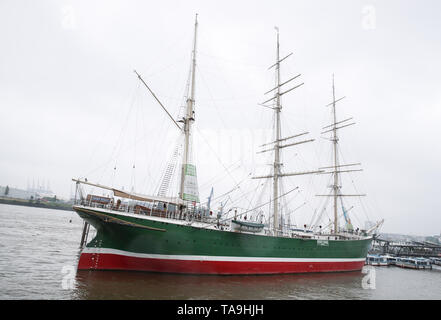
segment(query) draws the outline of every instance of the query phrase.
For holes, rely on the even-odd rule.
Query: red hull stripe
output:
[[[165,258],[167,259],[142,257],[121,254],[97,252],[93,253],[83,252],[80,257],[78,268],[80,270],[116,270],[139,271],[194,274],[270,274],[293,273],[322,272],[332,272],[361,270],[365,263],[365,259],[331,259],[334,261],[327,261],[327,259],[313,259],[306,261],[308,259],[297,259],[300,261],[273,261],[229,260],[215,260],[216,256],[211,260],[188,260]]]

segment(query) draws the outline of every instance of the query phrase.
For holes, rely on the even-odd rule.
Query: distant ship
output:
[[[331,140],[334,144],[334,162],[331,166],[305,172],[282,173],[280,159],[282,149],[314,140],[297,141],[293,140],[308,133],[285,137],[281,137],[281,97],[304,83],[282,91],[283,86],[301,76],[296,76],[284,82],[280,80],[280,63],[289,56],[279,58],[279,33],[277,29],[277,61],[270,67],[276,70],[276,86],[266,93],[275,95],[261,105],[273,110],[275,117],[275,140],[262,146],[268,148],[260,152],[274,152],[274,160],[270,175],[253,177],[253,179],[271,179],[273,187],[271,199],[264,207],[271,207],[269,214],[271,223],[264,223],[262,216],[253,220],[245,218],[264,206],[261,205],[250,210],[234,211],[234,217],[226,218],[221,209],[214,216],[210,208],[211,195],[206,206],[201,205],[198,192],[196,167],[190,160],[192,127],[195,120],[194,106],[195,98],[196,44],[198,23],[196,14],[190,76],[191,81],[184,118],[176,121],[137,72],[139,78],[182,133],[184,141],[180,174],[180,192],[175,198],[162,195],[143,195],[78,179],[73,179],[76,183],[76,202],[73,208],[84,221],[82,240],[82,249],[78,264],[78,270],[126,270],[190,274],[243,275],[353,271],[362,269],[376,229],[381,223],[368,230],[354,230],[346,211],[342,205],[346,228],[340,228],[338,222],[338,199],[357,195],[341,194],[340,173],[356,170],[343,170],[359,164],[339,164],[337,154],[338,130],[349,125],[348,120],[338,121],[336,115],[336,104],[335,93],[331,105],[333,109],[334,120],[323,132],[332,134]],[[306,228],[295,228],[285,223],[279,207],[279,200],[293,190],[281,194],[279,181],[285,177],[306,174],[332,174],[334,179],[330,194],[324,195],[332,198],[334,202],[334,217],[333,226],[314,231]],[[89,185],[113,192],[113,198],[83,193],[82,185]],[[96,236],[87,243],[90,224],[96,229]]]

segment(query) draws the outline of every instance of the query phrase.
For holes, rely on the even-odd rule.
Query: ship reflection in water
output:
[[[282,275],[258,276],[199,276],[117,271],[103,271],[99,272],[83,271],[78,271],[76,275],[76,288],[72,291],[73,299],[180,299],[212,300],[249,299],[255,300],[276,299],[366,299],[372,297],[371,292],[363,292],[361,284],[362,279],[365,275],[360,272]]]

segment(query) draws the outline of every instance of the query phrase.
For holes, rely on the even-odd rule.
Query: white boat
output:
[[[232,220],[231,223],[231,229],[234,231],[245,231],[255,233],[262,232],[264,227],[264,224],[255,222],[244,221],[236,220]]]
[[[401,257],[397,259],[396,266],[403,267],[401,268],[421,269],[432,269],[432,265],[429,259],[417,257],[418,258],[406,257]]]
[[[432,265],[434,265],[441,266],[441,258],[435,257],[430,257],[429,259]]]
[[[382,255],[381,257],[385,258],[389,266],[390,265],[396,265],[396,263],[397,259],[399,258],[391,255]]]
[[[388,266],[388,261],[386,257],[378,255],[368,255],[366,259],[366,264],[374,266]]]

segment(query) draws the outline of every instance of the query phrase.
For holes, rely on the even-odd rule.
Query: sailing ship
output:
[[[379,224],[369,230],[339,229],[337,199],[347,196],[340,192],[339,175],[344,171],[338,161],[336,146],[338,142],[337,131],[345,125],[345,121],[337,121],[335,109],[337,101],[334,95],[332,104],[334,119],[333,123],[325,129],[333,134],[334,152],[334,164],[330,167],[305,172],[283,173],[281,166],[281,152],[284,148],[313,141],[313,139],[298,142],[287,142],[305,134],[286,137],[281,136],[281,96],[303,85],[298,85],[282,92],[283,87],[301,75],[282,82],[280,76],[280,65],[288,56],[279,58],[279,33],[277,29],[277,50],[276,63],[272,66],[276,72],[276,86],[268,92],[275,95],[262,104],[273,110],[275,117],[275,141],[264,145],[267,149],[260,152],[274,152],[274,161],[270,175],[253,177],[253,179],[271,179],[273,187],[272,198],[268,203],[272,208],[272,224],[266,223],[261,219],[246,220],[246,214],[261,209],[263,205],[240,212],[235,211],[234,218],[225,218],[222,205],[217,214],[213,215],[210,206],[213,190],[205,207],[201,205],[197,188],[196,165],[190,161],[192,127],[195,121],[194,111],[195,97],[196,45],[198,22],[196,14],[192,55],[191,80],[185,114],[179,121],[175,120],[140,75],[135,73],[184,136],[179,192],[178,196],[170,197],[160,193],[156,195],[144,195],[90,182],[85,179],[71,179],[77,183],[75,202],[73,208],[84,221],[81,249],[78,265],[78,270],[125,270],[193,274],[235,275],[240,274],[268,274],[353,271],[362,269],[373,238],[373,233]],[[298,230],[281,223],[279,200],[291,191],[282,194],[279,187],[281,178],[305,174],[332,174],[334,178],[333,193],[328,195],[334,199],[334,226],[327,231]],[[85,196],[83,189],[84,184],[113,192],[113,197],[98,196],[89,194]],[[87,242],[90,226],[96,230],[96,235],[91,241]],[[348,213],[343,209],[345,217]],[[330,168],[334,171],[325,171]]]

